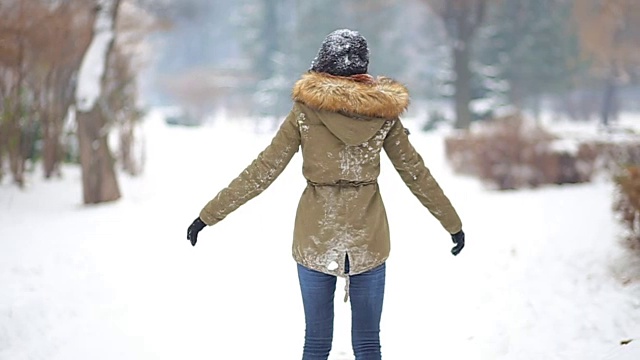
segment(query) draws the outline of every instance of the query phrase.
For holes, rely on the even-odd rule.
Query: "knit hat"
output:
[[[325,73],[338,76],[349,76],[357,74],[366,74],[368,70],[369,54],[366,39],[356,31],[345,29],[340,29],[332,32],[324,39],[317,55],[311,65],[310,71]]]

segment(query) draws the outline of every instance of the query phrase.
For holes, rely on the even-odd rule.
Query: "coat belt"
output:
[[[308,185],[316,187],[330,186],[341,187],[359,187],[377,184],[377,180],[359,181],[343,180],[339,180],[335,182],[329,183],[319,183],[307,180]]]

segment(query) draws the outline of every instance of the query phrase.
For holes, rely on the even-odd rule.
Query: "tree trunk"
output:
[[[617,85],[615,75],[611,74],[606,81],[602,104],[601,111],[601,123],[605,128],[609,127],[610,123],[610,117],[615,114],[615,99],[617,92]]]
[[[92,204],[117,200],[121,197],[114,166],[114,160],[108,145],[108,132],[104,130],[106,126],[106,122],[102,115],[98,106],[96,106],[89,112],[77,112],[77,130],[79,143],[80,159],[82,170],[83,194],[83,199],[85,204]]]
[[[77,89],[76,98],[78,109],[76,117],[83,185],[83,199],[85,204],[92,204],[117,200],[121,196],[114,166],[114,160],[108,145],[108,122],[100,108],[100,104],[104,93],[106,68],[115,35],[115,22],[120,0],[98,0],[100,6],[96,8],[97,14],[95,20],[93,39],[87,51],[79,72],[79,84]],[[94,58],[97,54],[101,58]],[[94,88],[100,90],[95,93]]]
[[[44,125],[43,134],[43,149],[42,149],[44,176],[47,179],[60,174],[59,165],[62,158],[62,147],[60,143],[61,129],[58,123],[59,119],[48,119],[42,124]],[[45,116],[52,116],[49,114]]]
[[[452,41],[452,53],[455,76],[454,87],[454,97],[456,118],[453,126],[457,129],[468,129],[472,120],[472,114],[470,107],[472,96],[471,86],[472,74],[470,67],[472,45],[475,33],[483,21],[486,11],[486,0],[465,1],[456,1],[444,0],[433,4],[435,10],[443,20],[446,30]]]
[[[460,41],[460,45],[453,46],[454,69],[456,78],[454,82],[455,94],[455,105],[456,117],[454,125],[455,129],[468,129],[470,125],[472,117],[470,105],[472,99],[471,92],[471,79],[472,75],[469,67],[470,59],[470,54],[469,43],[465,41]]]
[[[4,177],[4,152],[2,146],[0,146],[0,183],[1,183]],[[0,143],[2,140],[2,138],[0,138]]]
[[[42,154],[44,175],[46,179],[51,178],[56,171],[58,159],[59,145],[59,134],[56,130],[56,124],[58,114],[55,112],[57,99],[54,92],[51,90],[56,79],[54,67],[50,68],[45,81],[45,103],[43,107],[41,123],[42,123]]]
[[[127,119],[120,127],[119,131],[120,149],[120,159],[122,166],[122,170],[133,176],[135,176],[139,174],[141,170],[141,166],[136,159],[135,148],[135,125],[132,119]]]
[[[10,146],[9,151],[9,164],[10,168],[13,178],[14,183],[18,185],[21,189],[25,184],[24,170],[25,172],[25,160],[22,158],[21,145],[19,141],[20,137],[20,130],[12,132],[10,141],[13,142]],[[14,139],[18,139],[17,141]]]
[[[60,133],[57,123],[61,121],[57,117],[58,115],[54,109],[55,107],[49,99],[48,103],[45,106],[45,111],[43,112],[42,123],[43,128],[42,139],[42,152],[44,176],[47,179],[51,178],[55,173],[57,173],[60,156]]]
[[[11,113],[9,116],[8,147],[9,166],[15,183],[20,187],[24,187],[25,183],[24,171],[25,167],[25,161],[22,150],[21,121],[24,115],[23,102],[21,94],[24,81],[24,72],[23,68],[25,61],[24,36],[23,38],[22,29],[19,29],[18,34],[17,74],[15,90],[15,102],[12,102],[9,109]],[[20,2],[20,18],[23,18],[23,4]]]

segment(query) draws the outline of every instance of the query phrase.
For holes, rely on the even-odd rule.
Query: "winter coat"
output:
[[[293,257],[300,265],[325,273],[339,276],[359,274],[382,264],[388,258],[390,247],[389,227],[377,180],[380,170],[380,152],[384,149],[396,170],[412,192],[450,234],[461,231],[461,222],[453,207],[410,142],[399,117],[409,105],[409,94],[405,87],[391,79],[382,77],[375,79],[368,75],[340,77],[309,71],[298,80],[293,89],[293,108],[269,145],[244,171],[203,208],[199,216],[208,226],[217,223],[240,206],[266,189],[284,169],[300,147],[303,158],[303,174],[308,183],[298,204],[293,239]],[[345,274],[345,256],[349,257],[349,273]]]

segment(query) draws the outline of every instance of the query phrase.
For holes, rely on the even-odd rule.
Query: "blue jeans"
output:
[[[350,288],[349,292],[352,316],[352,345],[356,360],[381,360],[379,333],[385,283],[385,263],[373,269],[361,274],[350,276]],[[336,287],[336,276],[326,274],[312,270],[298,264],[298,275],[302,294],[306,326],[303,360],[327,360],[332,346],[334,314],[334,295]],[[348,274],[348,258],[345,270]]]

